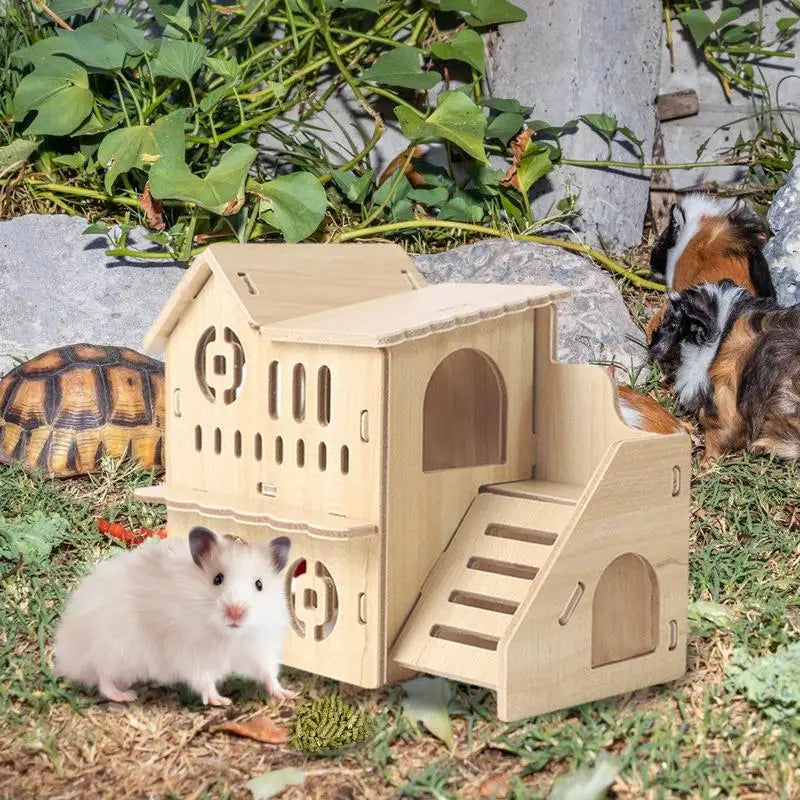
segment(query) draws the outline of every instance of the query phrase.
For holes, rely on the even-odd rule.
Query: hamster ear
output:
[[[189,534],[189,542],[190,550],[193,560],[198,567],[202,567],[204,562],[207,558],[213,549],[217,547],[219,541],[217,535],[208,529],[203,527],[194,527]]]
[[[272,539],[269,544],[270,557],[271,557],[276,573],[281,572],[287,564],[291,543],[288,537],[283,536]]]
[[[670,209],[670,217],[671,223],[676,229],[680,230],[685,222],[685,214],[681,205],[674,202]]]

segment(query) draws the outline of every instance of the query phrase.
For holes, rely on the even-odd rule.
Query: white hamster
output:
[[[97,686],[103,696],[117,702],[131,702],[137,697],[130,687],[137,682],[173,683],[184,682],[202,696],[203,704],[229,705],[231,700],[218,694],[216,683],[233,674],[263,682],[273,697],[283,699],[295,696],[280,685],[278,675],[280,657],[289,622],[288,607],[281,572],[286,566],[290,545],[288,537],[277,537],[266,543],[249,544],[233,537],[223,537],[203,527],[194,527],[187,540],[156,539],[100,562],[68,599],[54,641],[55,674],[87,686]]]

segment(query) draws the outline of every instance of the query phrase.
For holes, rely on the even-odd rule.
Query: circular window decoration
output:
[[[245,356],[243,347],[239,338],[231,328],[225,327],[221,338],[217,336],[217,329],[210,325],[199,338],[195,353],[195,371],[199,386],[204,396],[211,402],[215,402],[219,397],[225,405],[235,402],[240,393],[243,385],[245,371]]]

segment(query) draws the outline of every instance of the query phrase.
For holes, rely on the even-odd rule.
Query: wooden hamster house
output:
[[[689,437],[643,433],[627,427],[619,415],[614,384],[604,368],[554,362],[555,301],[568,292],[552,285],[426,284],[402,249],[391,244],[211,246],[197,257],[145,339],[147,351],[167,354],[166,484],[141,491],[140,496],[167,503],[170,536],[184,535],[197,523],[247,538],[287,535],[293,540],[287,580],[292,626],[284,651],[284,664],[364,687],[376,687],[420,671],[496,689],[499,718],[512,720],[674,679],[684,673],[687,624]]]

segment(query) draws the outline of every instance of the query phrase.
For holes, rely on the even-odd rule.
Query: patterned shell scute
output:
[[[163,468],[163,439],[165,408],[164,364],[128,348],[78,344],[50,350],[16,367],[0,380],[0,463],[19,461],[28,469],[40,469],[55,477],[67,477],[97,470],[103,454],[137,459],[146,467]]]

